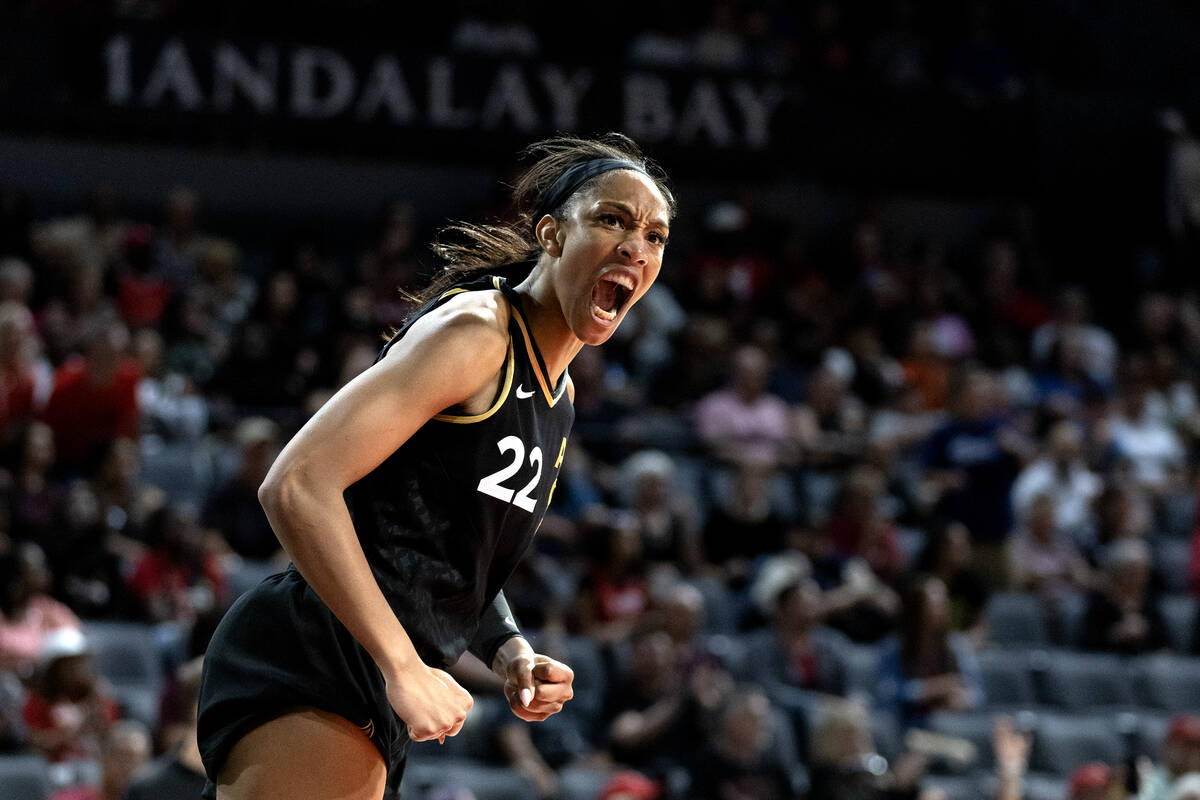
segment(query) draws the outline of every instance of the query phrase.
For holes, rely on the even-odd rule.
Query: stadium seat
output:
[[[873,698],[876,694],[878,679],[878,669],[879,659],[878,648],[874,645],[868,645],[852,643],[844,648],[843,652],[846,675],[846,694],[861,693]]]
[[[604,786],[612,774],[612,770],[589,769],[570,767],[560,769],[561,789],[558,800],[596,800]]]
[[[935,789],[944,792],[946,800],[977,800],[988,795],[984,786],[983,778],[976,776],[927,775],[920,781],[920,788],[922,792]]]
[[[1173,594],[1185,594],[1188,590],[1188,564],[1190,559],[1191,541],[1185,538],[1160,538],[1155,545],[1155,561],[1158,573],[1161,577],[1166,592]]]
[[[46,760],[40,756],[14,755],[0,756],[0,798],[7,800],[44,800],[49,794],[51,787],[49,773],[49,766]]]
[[[186,504],[199,511],[203,508],[213,484],[213,463],[207,448],[190,442],[166,443],[156,437],[142,437],[140,477],[146,484],[158,487],[165,492],[170,502]]]
[[[1038,705],[1033,675],[1027,651],[991,648],[982,651],[977,655],[984,688],[985,705],[989,708],[1002,709],[1028,708]]]
[[[741,614],[741,600],[721,581],[708,577],[693,577],[686,579],[686,582],[699,589],[704,598],[705,618],[705,628],[709,633],[736,634]]]
[[[229,559],[227,566],[231,599],[235,599],[256,586],[265,578],[282,571],[281,567],[274,562],[254,560],[237,557]]]
[[[1069,796],[1069,782],[1060,776],[1037,773],[1030,773],[1025,776],[1022,786],[1024,800],[1061,800]]]
[[[990,596],[986,610],[986,617],[989,630],[989,640],[992,644],[1005,646],[1014,645],[1046,645],[1049,640],[1046,627],[1045,614],[1042,602],[1036,595],[1011,592],[1000,592]]]
[[[1140,687],[1145,702],[1152,707],[1166,711],[1191,711],[1200,712],[1200,658],[1193,658],[1163,654],[1156,654],[1139,658]]]
[[[84,632],[88,640],[96,672],[112,685],[114,697],[125,715],[141,721],[154,729],[158,723],[160,695],[165,671],[165,660],[170,645],[163,641],[153,626],[132,622],[86,621],[84,627]]]
[[[1078,715],[1043,713],[1038,715],[1032,742],[1030,769],[1064,777],[1068,776],[1075,767],[1088,761],[1100,761],[1110,764],[1120,764],[1125,755],[1125,745],[1110,715]]]
[[[406,797],[425,798],[433,788],[453,786],[469,789],[477,800],[527,800],[537,796],[536,789],[529,780],[511,768],[487,764],[474,760],[458,758],[441,758],[434,760],[412,758],[406,768],[400,796]]]
[[[1082,637],[1083,622],[1087,606],[1087,594],[1080,592],[1064,593],[1058,597],[1056,605],[1055,634],[1052,638],[1055,645],[1070,649],[1078,647]]]
[[[992,749],[992,738],[996,715],[991,712],[962,712],[943,711],[932,714],[929,720],[928,729],[932,732],[969,741],[975,746],[976,754],[972,769],[990,769],[994,763],[994,757]]]
[[[1163,618],[1173,649],[1181,653],[1193,652],[1197,618],[1197,606],[1195,597],[1183,595],[1168,595],[1160,598],[1158,606]]]
[[[1085,712],[1100,709],[1124,709],[1136,706],[1138,702],[1135,681],[1131,680],[1131,665],[1129,660],[1109,654],[1075,652],[1063,650],[1041,651],[1033,657],[1037,676],[1038,696],[1043,704],[1071,711]]]

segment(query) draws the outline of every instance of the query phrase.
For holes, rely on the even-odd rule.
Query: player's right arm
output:
[[[508,349],[508,306],[498,292],[472,292],[456,297],[419,319],[381,360],[344,386],[311,418],[281,452],[259,490],[259,498],[282,545],[312,588],[375,660],[385,678],[390,702],[417,741],[456,734],[474,701],[446,672],[425,666],[375,580],[356,535],[342,492],[376,467],[434,415],[454,406],[471,407],[491,402]]]

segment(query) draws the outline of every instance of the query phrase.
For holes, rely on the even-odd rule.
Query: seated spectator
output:
[[[793,775],[799,762],[794,748],[786,747],[771,714],[771,704],[759,688],[746,688],[735,691],[725,701],[717,717],[717,723],[703,747],[692,755],[692,787],[688,796],[704,800],[783,800],[802,796],[793,782]]]
[[[15,673],[0,669],[0,754],[15,754],[27,749],[29,741],[27,728],[23,719],[23,711],[26,700],[26,690]]]
[[[590,564],[579,586],[574,607],[574,623],[577,631],[606,645],[625,639],[649,605],[650,599],[640,533],[635,516],[627,512],[603,512],[604,518],[588,536],[591,553]]]
[[[752,462],[757,464],[776,465],[788,458],[788,410],[783,400],[767,391],[767,382],[770,366],[766,352],[755,346],[743,345],[735,353],[728,387],[701,397],[695,408],[695,421],[697,433],[714,459],[733,464]]]
[[[139,601],[143,618],[152,623],[168,621],[189,623],[199,614],[214,606],[223,605],[227,600],[227,582],[216,558],[203,550],[203,531],[198,527],[194,518],[180,509],[165,504],[150,514],[145,525],[145,537],[149,547],[134,567],[128,581],[130,588]]]
[[[280,449],[278,424],[264,417],[252,417],[242,420],[237,426],[235,437],[240,456],[238,472],[210,495],[202,517],[204,526],[216,530],[236,553],[246,559],[267,560],[281,553],[281,546],[258,500],[257,492]]]
[[[126,566],[140,558],[144,549],[141,543],[131,537],[115,533],[102,518],[100,504],[88,481],[78,479],[67,490],[62,511],[62,521],[55,540],[57,553],[54,558],[55,591],[76,613],[86,618],[119,617],[131,615],[133,606],[125,584]]]
[[[98,448],[117,436],[134,437],[138,432],[138,410],[136,389],[141,377],[138,362],[126,354],[130,335],[122,322],[102,318],[84,338],[84,354],[71,357],[57,370],[53,389],[41,416],[54,432],[59,465],[66,470],[84,475],[94,468]]]
[[[52,634],[59,629],[80,630],[80,621],[69,608],[48,594],[52,580],[43,551],[35,544],[26,541],[15,546],[14,550],[0,556],[0,670],[7,670],[26,678],[30,677]]]
[[[754,559],[762,555],[781,551],[788,545],[790,525],[777,510],[770,494],[775,473],[768,465],[744,462],[733,471],[731,485],[719,504],[710,510],[702,533],[703,551],[708,563],[718,568],[722,576],[735,589],[741,588],[748,576]]]
[[[1136,800],[1167,800],[1176,796],[1172,793],[1182,777],[1189,773],[1200,773],[1200,716],[1193,714],[1177,714],[1171,720],[1163,742],[1161,763],[1155,765],[1143,780]]]
[[[153,761],[130,782],[123,800],[196,800],[207,782],[198,746],[196,729],[197,705],[203,661],[199,657],[186,663],[177,670],[179,691],[176,698],[180,715],[186,722],[176,743],[165,753]]]
[[[39,359],[39,347],[35,332],[33,315],[27,307],[15,301],[9,300],[0,304],[0,438],[7,437],[15,427],[33,417],[44,400],[48,385],[43,385],[48,377],[45,370],[46,365]]]
[[[1110,766],[1102,762],[1089,762],[1074,769],[1070,778],[1068,800],[1110,800],[1114,797],[1121,797],[1125,794],[1118,787],[1118,775]]]
[[[173,290],[164,273],[160,271],[154,257],[154,233],[149,225],[132,225],[126,230],[116,268],[116,292],[117,308],[123,320],[133,329],[153,328],[160,323]]]
[[[618,670],[608,684],[601,723],[603,731],[599,738],[617,763],[640,770],[653,779],[660,780],[690,762],[692,755],[703,745],[716,708],[732,684],[728,674],[710,665],[697,666],[689,675],[680,663],[670,635],[659,626],[647,625],[634,632],[630,641],[630,657],[627,666]]]
[[[1035,366],[1048,361],[1054,344],[1070,334],[1078,336],[1082,345],[1083,363],[1088,375],[1100,384],[1108,384],[1112,379],[1116,362],[1118,349],[1116,341],[1110,333],[1090,321],[1089,301],[1085,290],[1078,286],[1063,287],[1059,294],[1054,318],[1038,327],[1032,335],[1032,354]]]
[[[1056,527],[1077,539],[1085,532],[1093,529],[1092,504],[1103,488],[1102,480],[1087,467],[1082,458],[1081,432],[1075,423],[1064,419],[1051,427],[1044,442],[1045,454],[1022,470],[1012,487],[1012,504],[1015,517],[1022,521],[1027,521],[1035,496],[1047,493],[1052,501]]]
[[[1072,539],[1057,523],[1053,497],[1045,492],[1032,497],[1025,523],[1017,529],[1010,541],[1010,573],[1014,587],[1023,591],[1033,591],[1052,601],[1060,599],[1063,594],[1086,591],[1097,583],[1085,559]]]
[[[918,753],[906,753],[891,766],[876,751],[871,732],[868,710],[861,702],[845,700],[832,704],[814,732],[812,745],[813,759],[810,777],[809,797],[825,800],[916,800],[920,781],[926,769],[926,759]]]
[[[11,532],[14,538],[32,541],[47,549],[51,559],[57,555],[54,540],[56,536],[66,492],[64,486],[52,475],[56,457],[53,432],[44,422],[29,420],[15,429],[9,441],[10,455],[6,465],[10,471],[12,480],[7,501],[11,516]]]
[[[52,794],[49,800],[127,800],[126,791],[132,778],[149,760],[152,748],[150,735],[143,724],[132,720],[121,720],[113,724],[101,746],[100,781],[98,787],[84,784]]]
[[[983,701],[981,677],[973,649],[966,637],[951,630],[949,624],[949,605],[945,586],[940,579],[927,575],[916,575],[910,579],[902,595],[899,635],[887,640],[881,648],[879,670],[881,704],[894,710],[902,728],[924,727],[930,714],[940,710],[966,710],[978,707]]]
[[[1149,403],[1151,391],[1149,368],[1144,358],[1134,355],[1127,358],[1119,370],[1119,394],[1108,424],[1110,439],[1118,454],[1131,460],[1137,482],[1156,496],[1167,492],[1173,471],[1183,466],[1186,453],[1177,433],[1167,423],[1151,414]]]
[[[1113,544],[1108,552],[1101,588],[1092,591],[1089,595],[1082,626],[1081,645],[1084,649],[1112,652],[1125,655],[1137,655],[1168,648],[1169,640],[1164,622],[1149,586],[1151,562],[1149,548],[1142,540],[1124,539]]]
[[[179,442],[197,445],[208,430],[209,410],[206,398],[198,393],[195,380],[185,373],[168,369],[165,359],[165,343],[159,332],[153,329],[141,329],[133,336],[133,349],[141,367],[143,376],[137,386],[137,396],[142,418],[142,432],[164,443]]]
[[[74,628],[58,629],[48,638],[23,711],[23,716],[34,749],[53,763],[80,759],[96,761],[100,758],[102,741],[119,716],[118,707],[106,687],[93,671],[88,644],[83,634]]]
[[[679,490],[674,484],[676,468],[670,456],[660,451],[641,451],[627,459],[619,473],[625,483],[628,504],[637,517],[647,561],[673,565],[684,574],[694,574],[700,570],[703,560],[695,503],[688,494]]]
[[[820,365],[810,376],[807,387],[805,403],[795,408],[792,419],[792,431],[803,465],[820,471],[841,470],[853,463],[862,454],[866,439],[866,418],[862,403],[849,391],[855,371],[853,360],[845,352],[835,348],[825,351]]]
[[[918,571],[931,574],[941,579],[947,588],[950,610],[951,629],[962,633],[978,645],[985,638],[986,616],[985,611],[990,594],[986,582],[974,564],[974,554],[969,529],[959,521],[934,526],[916,565]]]
[[[844,483],[827,528],[832,558],[840,564],[853,557],[863,560],[882,581],[890,581],[897,577],[903,566],[894,526],[882,508],[885,486],[885,477],[881,471],[869,465],[861,465],[851,470]]]

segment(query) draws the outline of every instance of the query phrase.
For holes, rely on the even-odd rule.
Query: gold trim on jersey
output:
[[[507,363],[504,383],[498,397],[494,403],[487,411],[480,414],[467,416],[440,413],[433,416],[433,420],[457,424],[469,424],[485,420],[498,411],[505,401],[510,393],[515,372],[515,349],[510,335],[507,350]]]
[[[549,406],[553,408],[565,392],[568,381],[563,377],[557,394],[552,395],[549,388],[548,381],[542,369],[530,335],[520,310],[514,306],[514,318],[517,322],[524,339],[533,371]]]

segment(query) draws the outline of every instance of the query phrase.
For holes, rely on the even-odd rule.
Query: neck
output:
[[[515,288],[523,298],[522,309],[530,329],[530,333],[543,357],[551,384],[555,386],[571,361],[583,347],[583,342],[576,337],[563,315],[561,306],[555,296],[549,269],[544,266],[547,256],[543,255],[542,259],[526,279]]]

